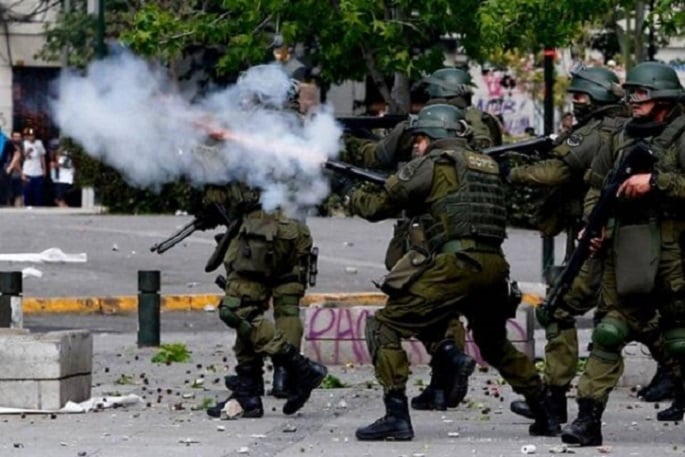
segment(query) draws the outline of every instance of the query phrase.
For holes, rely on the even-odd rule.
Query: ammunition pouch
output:
[[[239,336],[243,338],[248,338],[253,327],[250,323],[241,317],[237,311],[242,305],[242,301],[239,297],[227,296],[222,299],[220,306],[219,307],[219,315],[222,321],[230,328],[235,329]]]
[[[393,228],[393,236],[386,251],[385,264],[387,270],[390,271],[393,267],[406,253],[408,249],[407,246],[409,222],[409,219],[401,218],[395,224]]]
[[[263,278],[272,275],[275,264],[274,239],[278,232],[278,221],[274,218],[270,216],[265,217],[245,218],[238,234],[238,250],[237,255],[232,264],[233,270],[241,274]]]
[[[420,276],[433,265],[432,257],[426,253],[415,250],[409,250],[393,267],[389,273],[385,277],[380,287],[381,290],[390,296],[395,296],[407,290],[415,281]]]
[[[653,290],[659,264],[661,240],[660,228],[656,220],[643,224],[617,226],[615,233],[614,242],[616,282],[617,291],[619,295],[641,294],[649,293]]]

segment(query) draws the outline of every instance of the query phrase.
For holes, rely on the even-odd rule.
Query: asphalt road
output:
[[[178,245],[162,255],[150,252],[150,246],[163,240],[192,219],[188,216],[125,216],[68,214],[55,210],[26,210],[22,211],[0,210],[1,225],[0,238],[0,254],[38,253],[50,248],[58,248],[68,254],[86,253],[86,263],[37,263],[0,261],[0,271],[16,271],[31,267],[41,271],[42,277],[25,277],[23,295],[37,297],[113,296],[137,294],[137,270],[161,270],[162,292],[166,294],[215,293],[214,278],[220,271],[209,274],[204,272],[204,266],[215,245],[213,238],[216,231],[196,232]],[[391,236],[393,221],[372,223],[356,218],[313,218],[308,220],[315,242],[320,249],[318,282],[309,292],[356,292],[377,291],[372,281],[381,278],[385,271],[383,260],[387,244]],[[541,282],[541,240],[537,232],[512,229],[505,243],[505,252],[511,264],[513,278],[525,282]],[[562,257],[563,240],[558,240],[555,259]]]

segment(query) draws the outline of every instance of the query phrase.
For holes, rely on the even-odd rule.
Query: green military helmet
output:
[[[619,102],[623,95],[618,77],[615,73],[608,69],[600,67],[583,68],[572,73],[572,78],[570,86],[566,91],[570,93],[582,93],[586,94],[595,102],[601,104],[609,104]]]
[[[685,93],[685,92],[675,71],[671,66],[657,62],[649,61],[638,64],[628,72],[623,86],[627,93],[629,101],[637,102],[655,100],[680,99]],[[635,92],[641,88],[643,93],[639,94]]]
[[[431,98],[448,98],[461,96],[474,93],[472,89],[475,85],[472,81],[471,75],[467,71],[457,68],[442,68],[432,73],[426,80],[428,93]]]
[[[412,135],[424,134],[432,139],[451,138],[456,137],[465,130],[465,114],[463,110],[452,105],[444,104],[434,104],[424,107],[412,121],[409,130]]]

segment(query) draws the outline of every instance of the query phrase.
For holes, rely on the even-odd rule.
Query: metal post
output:
[[[12,327],[12,314],[13,308],[21,307],[22,300],[21,299],[23,286],[22,283],[22,272],[0,272],[0,327],[7,328]]]
[[[106,49],[104,40],[105,32],[105,0],[98,0],[97,21],[96,35],[97,39],[97,46],[96,51],[97,57],[101,59],[105,57]]]
[[[156,271],[138,271],[138,338],[137,343],[139,347],[160,345],[160,272]]]
[[[554,133],[554,101],[553,97],[554,75],[554,59],[556,52],[554,48],[544,48],[544,135],[550,135]],[[547,278],[547,274],[554,264],[554,237],[543,237],[542,242],[542,274],[543,278]]]

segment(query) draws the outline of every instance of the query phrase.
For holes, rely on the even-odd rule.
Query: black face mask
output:
[[[573,113],[575,118],[579,120],[584,118],[588,115],[595,110],[595,106],[590,103],[579,103],[573,102]]]

